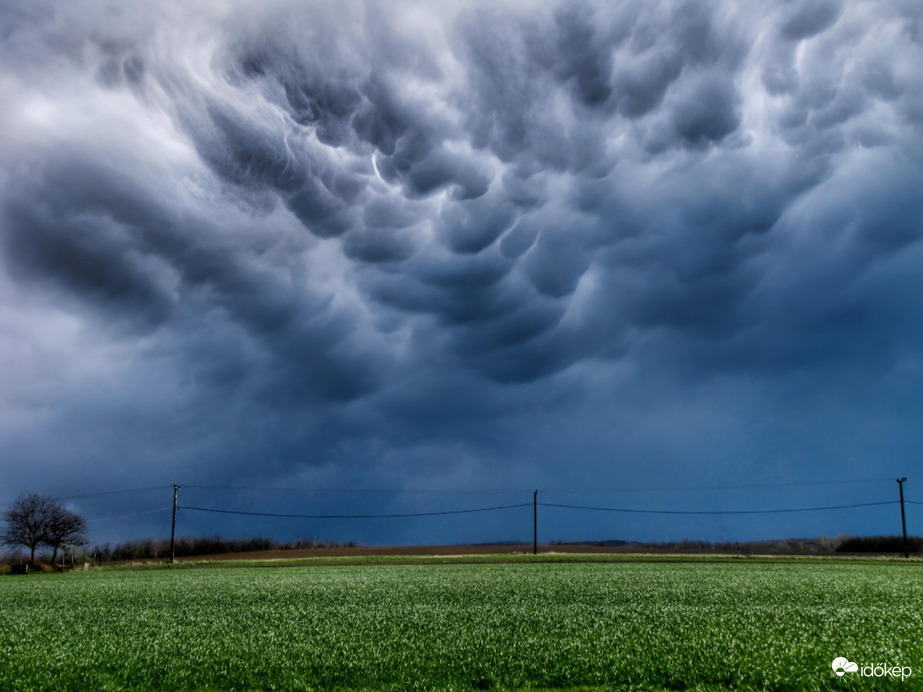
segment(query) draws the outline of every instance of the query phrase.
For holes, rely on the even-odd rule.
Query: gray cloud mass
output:
[[[613,487],[911,475],[922,434],[907,414],[921,402],[923,286],[923,82],[920,78],[923,8],[916,2],[791,2],[739,5],[728,2],[426,3],[156,3],[146,8],[84,0],[72,4],[11,2],[0,9],[0,330],[0,454],[7,500],[22,486],[59,492],[175,482],[410,487]],[[706,538],[837,530],[834,523],[696,528]],[[636,537],[679,537],[683,527],[654,524],[609,529]],[[456,540],[462,534],[373,533],[366,540]],[[586,525],[561,523],[561,533],[587,533]]]

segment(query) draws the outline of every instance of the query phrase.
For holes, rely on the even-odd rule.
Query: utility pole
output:
[[[178,491],[180,486],[174,484],[173,506],[172,513],[171,538],[170,545],[170,564],[174,563],[175,557],[175,531],[176,521],[177,501]]]
[[[538,490],[536,489],[533,493],[533,554],[537,556],[537,496]]]
[[[903,546],[905,558],[909,558],[909,552],[907,542],[907,537],[904,502],[903,489],[903,484],[907,479],[905,477],[897,479],[899,486],[901,513],[902,526],[903,542]]]

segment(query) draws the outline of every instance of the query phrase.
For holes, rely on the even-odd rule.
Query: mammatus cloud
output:
[[[353,465],[346,440],[368,439],[362,454],[391,454],[426,440],[471,440],[479,455],[505,455],[527,431],[523,411],[568,412],[568,400],[607,372],[621,372],[632,382],[713,382],[855,371],[889,373],[918,367],[908,345],[919,338],[921,179],[920,9],[913,3],[791,2],[757,8],[721,3],[448,4],[435,9],[418,3],[297,3],[165,4],[143,9],[86,1],[67,5],[12,3],[0,15],[3,102],[0,255],[3,261],[5,357],[21,375],[5,394],[7,411],[36,411],[33,433],[40,436],[50,407],[72,426],[88,388],[100,391],[99,419],[134,386],[155,404],[129,407],[138,440],[152,434],[159,416],[182,400],[190,417],[254,432],[231,462],[224,451],[234,434],[211,432],[205,453],[186,423],[170,423],[184,469],[253,470],[250,453],[268,457],[266,473],[285,475],[309,463],[294,451],[309,443],[325,458]],[[594,394],[592,409],[629,406],[634,385]],[[100,371],[71,361],[108,362],[125,380],[93,384]],[[22,426],[9,433],[9,446],[24,445]],[[37,388],[41,370],[58,383]],[[45,342],[55,332],[73,347]]]

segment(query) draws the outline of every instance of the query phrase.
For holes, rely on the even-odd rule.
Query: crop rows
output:
[[[922,584],[918,567],[889,564],[740,564],[549,564],[337,567],[81,573],[0,579],[3,622],[0,631],[0,689],[334,689],[338,688],[437,689],[577,687],[667,689],[739,687],[757,689],[840,689],[845,681],[835,677],[829,663],[838,655],[860,662],[887,662],[912,666],[923,680]],[[914,683],[877,679],[875,688],[913,689]],[[870,682],[852,677],[853,688],[870,689]]]

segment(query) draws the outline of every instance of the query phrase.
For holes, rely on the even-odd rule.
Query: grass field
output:
[[[720,561],[622,563],[518,563],[318,566],[313,568],[110,571],[0,578],[0,689],[483,689],[487,688],[714,689],[728,687],[787,690],[923,688],[923,573],[920,564]],[[830,664],[838,655],[860,664],[908,665],[916,672],[908,679],[835,677]]]

